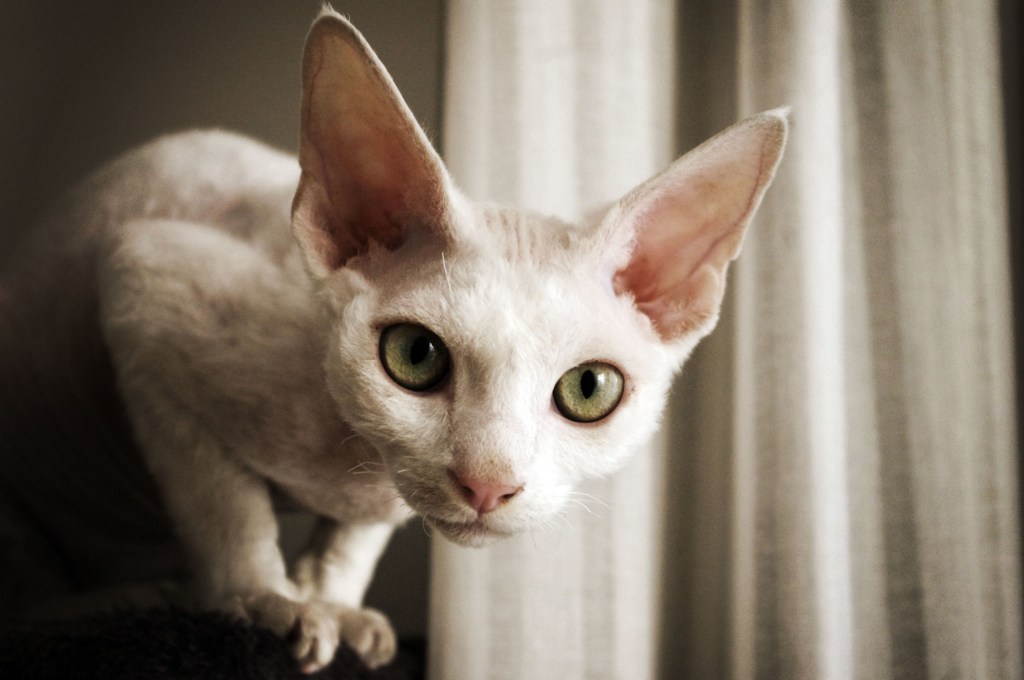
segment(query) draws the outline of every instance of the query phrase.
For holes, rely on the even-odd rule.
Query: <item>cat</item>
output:
[[[483,546],[541,525],[562,509],[575,482],[612,472],[655,431],[674,373],[717,321],[728,269],[782,156],[787,130],[786,110],[768,111],[733,125],[579,226],[520,210],[472,202],[460,193],[379,60],[353,25],[328,7],[314,20],[303,55],[299,160],[249,139],[222,131],[192,131],[161,138],[100,169],[71,196],[0,279],[0,383],[2,387],[0,501],[40,532],[83,588],[187,574],[200,606],[234,613],[288,637],[304,672],[328,665],[340,643],[350,644],[370,667],[387,663],[395,654],[395,636],[385,616],[362,606],[364,592],[393,529],[415,514],[444,537],[464,546]],[[275,507],[298,506],[318,516],[308,546],[288,568],[279,548]],[[164,532],[138,533],[167,520],[181,550],[164,548]],[[136,446],[118,448],[122,435]]]

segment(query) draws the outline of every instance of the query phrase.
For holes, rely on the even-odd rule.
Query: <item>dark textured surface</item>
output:
[[[292,678],[374,680],[410,680],[424,677],[425,646],[421,641],[402,642],[396,661],[387,667],[373,671],[366,668],[352,651],[343,647],[330,666],[313,675],[303,675],[288,652],[286,643],[267,631],[250,627],[217,614],[195,614],[172,610],[153,610],[108,614],[67,623],[25,623],[0,625],[0,677],[6,680],[90,678],[148,680],[199,678],[206,680],[283,680]]]

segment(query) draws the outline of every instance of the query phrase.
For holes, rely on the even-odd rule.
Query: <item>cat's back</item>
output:
[[[220,131],[193,131],[165,136],[125,154],[97,170],[64,198],[0,271],[0,502],[16,506],[47,534],[73,536],[62,548],[68,558],[85,567],[85,581],[101,582],[142,575],[150,568],[144,555],[118,554],[118,546],[161,541],[170,538],[153,483],[141,464],[115,382],[113,364],[100,327],[97,270],[134,220],[156,219],[189,222],[227,233],[257,247],[272,259],[284,260],[292,247],[288,213],[299,170],[294,158],[245,137]],[[104,526],[103,536],[87,533],[91,526]]]
[[[79,237],[92,238],[117,229],[128,220],[144,218],[164,218],[198,223],[227,230],[245,239],[270,238],[280,246],[291,242],[288,224],[291,198],[298,180],[299,168],[294,157],[250,138],[223,130],[193,130],[163,136],[125,154],[99,169],[79,186],[45,228],[70,229]]]
[[[3,380],[3,370],[33,354],[42,366],[51,363],[66,350],[65,344],[83,348],[100,344],[97,317],[99,272],[131,236],[132,226],[140,221],[161,222],[174,230],[174,223],[189,223],[212,231],[223,232],[265,254],[269,262],[283,267],[286,260],[295,258],[289,218],[291,198],[300,173],[295,158],[242,135],[218,130],[198,130],[166,135],[126,153],[98,169],[54,205],[53,209],[9,258],[0,273],[0,402],[8,400],[17,383]]]
[[[109,248],[128,222],[141,219],[164,219],[192,222],[230,233],[272,252],[284,252],[293,247],[289,224],[290,202],[298,180],[299,170],[296,158],[248,137],[223,130],[193,130],[165,135],[127,152],[97,169],[64,196],[55,196],[53,206],[41,222],[31,230],[0,272],[0,299],[10,304],[54,284],[67,291],[69,283],[82,290],[104,248]]]

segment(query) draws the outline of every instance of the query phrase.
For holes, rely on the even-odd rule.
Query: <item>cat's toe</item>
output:
[[[320,670],[329,664],[334,656],[341,638],[340,619],[331,608],[317,604],[307,604],[303,608],[290,637],[292,643],[291,652],[298,661],[303,673],[312,673]]]
[[[386,617],[378,611],[370,609],[349,610],[343,617],[341,624],[342,638],[362,659],[370,669],[385,665],[394,659],[397,649],[397,640],[394,631]]]
[[[397,651],[396,635],[386,617],[379,612],[369,609],[357,609],[345,606],[320,603],[309,603],[303,608],[292,634],[292,653],[298,660],[303,673],[312,673],[320,670],[331,662],[340,643],[344,642],[356,653],[369,668],[377,668],[392,661]]]
[[[268,629],[288,641],[291,653],[304,673],[314,673],[331,664],[339,645],[343,642],[353,649],[369,668],[377,668],[391,662],[397,651],[396,635],[386,617],[375,610],[354,608],[343,605],[319,602],[298,602],[273,592],[257,595],[226,597],[213,608],[233,614],[253,625]]]

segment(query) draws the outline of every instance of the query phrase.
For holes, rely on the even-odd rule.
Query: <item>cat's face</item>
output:
[[[614,291],[609,268],[585,237],[588,230],[516,211],[469,206],[455,212],[448,230],[459,236],[443,246],[421,240],[393,251],[378,250],[336,274],[338,320],[331,339],[328,379],[344,419],[380,450],[394,483],[406,502],[430,524],[455,541],[474,545],[547,523],[570,500],[573,487],[583,478],[610,473],[653,432],[683,345],[666,346],[629,298]],[[514,495],[481,513],[468,501],[462,479],[514,487]]]
[[[431,524],[458,543],[477,545],[552,521],[580,479],[613,471],[655,428],[673,372],[717,320],[729,262],[738,254],[743,236],[781,157],[786,131],[785,113],[773,111],[743,121],[694,150],[613,204],[603,216],[579,227],[524,212],[478,205],[463,198],[375,55],[351,25],[327,9],[311,30],[304,59],[300,181],[293,208],[293,227],[311,273],[334,313],[326,365],[328,384],[342,417],[380,451],[400,495]]]

